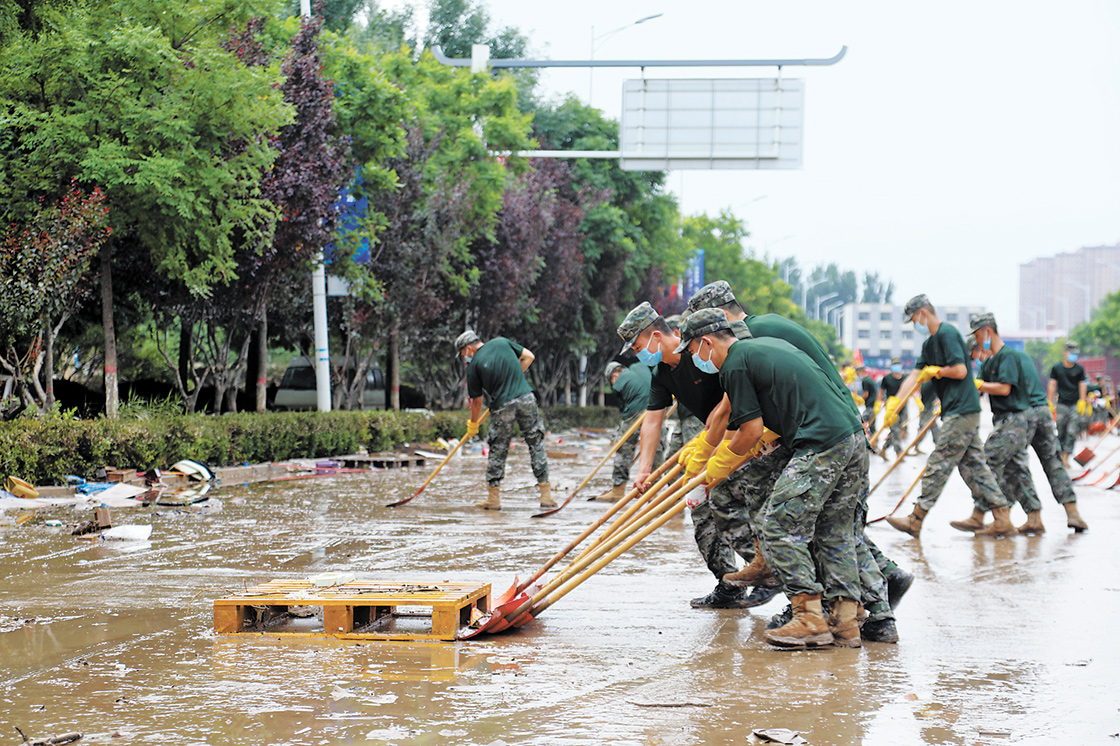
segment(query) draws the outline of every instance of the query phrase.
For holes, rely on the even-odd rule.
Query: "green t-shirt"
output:
[[[933,365],[944,367],[961,364],[967,369],[964,379],[938,378],[932,379],[941,405],[941,417],[976,413],[980,411],[979,395],[976,390],[968,353],[963,338],[958,330],[948,323],[941,323],[936,333],[928,337],[923,344],[920,357],[916,363],[918,369]]]
[[[862,397],[866,403],[870,403],[874,401],[877,395],[878,387],[874,379],[868,376],[862,377]]]
[[[690,354],[683,352],[676,367],[662,361],[653,369],[647,410],[663,410],[672,405],[674,398],[684,407],[702,421],[706,421],[710,413],[720,402],[724,395],[718,375],[704,373],[698,370],[693,363]]]
[[[467,369],[467,380],[468,394],[472,399],[480,396],[485,392],[490,398],[490,409],[497,409],[507,402],[533,390],[522,371],[519,359],[523,351],[523,347],[503,337],[495,337],[482,345],[476,352]]]
[[[1046,393],[1039,378],[1033,359],[1023,351],[1017,350],[1011,350],[1019,360],[1024,373],[1024,388],[1028,401],[1028,407],[1046,406],[1047,402]]]
[[[883,398],[884,402],[890,397],[896,397],[898,394],[905,379],[904,377],[895,378],[892,374],[887,374],[880,380],[880,387],[883,393]]]
[[[981,364],[980,377],[984,382],[1009,384],[1011,388],[1010,393],[1004,396],[989,394],[991,409],[994,414],[1021,412],[1029,408],[1028,396],[1026,391],[1027,381],[1020,361],[1011,348],[1005,345],[996,353]],[[1034,376],[1032,364],[1030,374]]]
[[[749,315],[744,319],[754,338],[776,338],[784,340],[811,358],[838,392],[845,395],[852,411],[858,419],[860,415],[851,394],[824,347],[807,329],[793,321],[777,314]]]
[[[621,415],[624,420],[628,420],[643,410],[648,402],[652,376],[651,370],[647,365],[640,363],[633,363],[622,371],[611,386],[619,400],[618,404]]]
[[[1068,369],[1062,362],[1052,366],[1050,378],[1057,381],[1057,391],[1058,403],[1065,405],[1074,405],[1080,400],[1079,383],[1086,380],[1085,371],[1080,364],[1074,363]]]
[[[720,380],[732,403],[728,429],[737,429],[746,422],[761,416],[766,427],[782,436],[782,440],[798,454],[826,450],[852,434],[864,431],[848,390],[838,393],[828,377],[810,357],[785,340],[768,337],[757,337],[733,343],[720,370]]]

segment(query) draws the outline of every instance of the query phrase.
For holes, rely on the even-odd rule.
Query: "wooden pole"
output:
[[[432,481],[439,472],[449,461],[461,447],[467,438],[463,437],[459,441],[416,492],[409,497],[386,505],[386,507],[399,507],[409,502],[420,494]],[[480,417],[478,421],[480,426],[486,419],[491,412],[488,408]]]

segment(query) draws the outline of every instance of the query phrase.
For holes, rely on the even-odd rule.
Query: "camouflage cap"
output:
[[[457,337],[455,341],[455,350],[457,354],[464,348],[473,343],[481,340],[473,330],[468,329]]]
[[[897,357],[892,357],[889,364],[893,365],[897,364],[901,365],[901,359]]]
[[[682,321],[682,314],[674,314],[665,318],[666,323],[674,330],[679,331],[681,327]]]
[[[617,362],[611,361],[613,362],[608,363],[605,370],[604,376],[607,381],[610,382],[611,377],[616,370],[620,370],[624,369],[624,366]]]
[[[1065,350],[1075,352],[1079,350],[1079,346],[1077,342],[1073,340],[1067,340],[1064,345]]]
[[[970,332],[973,334],[983,327],[991,327],[994,331],[998,329],[994,314],[990,313],[983,313],[974,315],[970,319]]]
[[[644,302],[631,310],[616,330],[623,343],[622,351],[627,350],[641,333],[644,330],[660,317],[658,313],[649,302]]]
[[[978,344],[974,336],[969,336],[966,341],[967,351],[970,357],[974,354],[978,347]]]
[[[932,305],[925,294],[920,294],[911,298],[904,307],[903,320],[909,320],[917,310],[923,307]]]
[[[722,310],[714,308],[707,308],[693,312],[685,318],[680,334],[682,340],[674,352],[680,354],[685,350],[689,342],[695,339],[714,332],[725,329],[731,329],[730,324]]]
[[[700,289],[688,302],[688,311],[697,311],[703,309],[713,308],[736,301],[735,296],[729,284],[725,281],[720,280],[709,284]]]

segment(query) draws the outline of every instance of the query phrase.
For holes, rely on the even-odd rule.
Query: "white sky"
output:
[[[806,79],[804,166],[800,171],[672,171],[668,183],[686,214],[730,208],[746,221],[752,235],[747,244],[759,254],[796,257],[803,266],[835,261],[844,269],[876,271],[895,282],[895,303],[925,291],[935,304],[985,304],[1010,328],[1017,326],[1018,265],[1033,258],[1120,241],[1120,6],[1115,0],[890,2],[695,0],[687,3],[645,0],[539,2],[532,0],[484,0],[495,25],[513,25],[527,35],[540,58],[588,59],[591,37],[627,24],[624,30],[597,44],[595,59],[828,58],[847,45],[847,57],[832,67],[785,68],[782,75]],[[617,120],[623,79],[641,77],[637,69],[596,69],[593,104]],[[588,69],[554,70],[542,74],[543,91],[588,98]],[[647,77],[772,77],[774,68],[709,69],[653,68]],[[660,11],[664,16],[632,27],[632,21]]]

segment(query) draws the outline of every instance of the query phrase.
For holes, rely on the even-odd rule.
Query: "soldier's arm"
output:
[[[535,359],[535,356],[530,349],[524,346],[522,352],[519,358],[519,362],[524,373]]]
[[[1057,380],[1053,378],[1048,380],[1047,391],[1047,398],[1049,403],[1052,404],[1054,403],[1056,393],[1057,385]]]
[[[917,384],[917,380],[919,373],[919,369],[913,369],[904,380],[896,396],[901,401],[906,399]]]
[[[1087,383],[1083,380],[1079,382],[1079,399],[1084,401],[1087,397]]]
[[[475,422],[478,422],[482,410],[483,400],[482,396],[471,399],[470,404],[470,419]]]
[[[728,396],[725,394],[722,400],[710,414],[706,422],[705,428],[708,433],[707,442],[717,444],[725,438],[731,408]]]
[[[942,378],[949,378],[959,380],[963,380],[967,374],[967,366],[963,363],[959,363],[954,365],[941,367],[938,376]]]
[[[728,445],[733,452],[739,454],[746,454],[753,449],[761,437],[764,429],[763,421],[761,417],[757,417],[744,423],[735,431]]]
[[[637,474],[633,485],[644,492],[650,474],[654,457],[660,445],[661,431],[666,409],[647,410],[640,431],[639,457]]]

